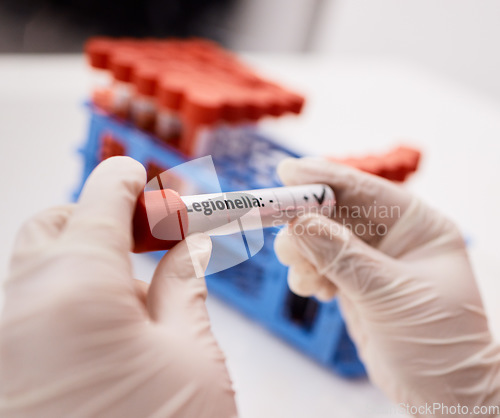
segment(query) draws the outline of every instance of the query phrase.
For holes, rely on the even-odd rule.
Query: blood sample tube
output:
[[[244,231],[281,225],[292,220],[297,216],[312,213],[330,216],[335,204],[335,194],[329,186],[321,184],[306,185],[223,193],[182,196],[170,189],[166,189],[145,191],[138,200],[133,222],[134,236],[134,252],[143,252],[169,249],[188,235],[197,232],[204,232],[210,235],[226,235]]]
[[[85,47],[85,51],[89,64],[93,70],[92,72],[91,79],[92,102],[98,106],[105,110],[110,110],[112,98],[111,83],[111,76],[109,72],[109,58],[110,54],[117,42],[111,38],[99,37],[95,37],[86,42]]]
[[[184,94],[187,87],[186,76],[182,73],[177,72],[173,74],[168,74],[162,77],[159,82],[157,98],[158,104],[158,114],[156,122],[156,135],[165,142],[176,142],[180,136],[182,131],[182,123],[179,114]]]
[[[130,118],[132,97],[134,96],[134,86],[132,83],[132,75],[134,66],[141,56],[135,48],[129,47],[122,47],[113,52],[109,59],[109,67],[114,78],[113,85],[113,99],[111,105],[111,112],[117,116],[126,119]]]
[[[158,112],[156,120],[156,135],[164,141],[173,144],[177,144],[182,132],[182,123],[180,115],[181,107],[186,93],[189,89],[191,84],[200,77],[195,66],[185,62],[179,61],[170,63],[163,68],[158,82],[156,98],[158,106]]]
[[[134,69],[132,78],[137,94],[133,99],[131,109],[133,122],[140,128],[150,132],[154,131],[156,120],[157,111],[156,94],[158,79],[161,73],[161,62],[154,59],[147,59],[149,60],[140,61]]]

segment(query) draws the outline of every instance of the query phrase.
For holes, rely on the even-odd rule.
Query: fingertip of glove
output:
[[[332,300],[337,294],[338,293],[338,289],[336,285],[330,281],[328,280],[324,280],[319,287],[316,293],[315,292],[315,296],[319,301],[324,302],[328,302]]]
[[[292,185],[316,182],[329,182],[334,180],[334,173],[342,173],[345,168],[349,168],[342,164],[336,163],[321,157],[304,157],[302,158],[288,158],[281,161],[277,168],[277,173],[282,182],[286,185]]]
[[[185,238],[188,244],[189,248],[194,250],[198,250],[202,252],[210,252],[212,248],[212,242],[210,236],[204,233],[194,233]]]
[[[126,156],[115,156],[107,159],[100,163],[98,167],[99,170],[111,173],[115,176],[117,174],[124,179],[129,180],[129,179],[140,180],[141,184],[145,185],[147,177],[146,170],[144,166],[138,161],[130,157]]]
[[[277,258],[280,263],[287,266],[292,264],[296,258],[296,254],[297,250],[294,244],[290,238],[287,230],[289,226],[286,226],[279,231],[275,238],[274,245],[274,250]]]
[[[288,230],[292,238],[300,249],[314,258],[321,257],[326,253],[332,255],[340,252],[350,239],[351,234],[349,230],[333,220],[317,214],[310,214],[298,218],[288,226]]]
[[[137,170],[141,172],[145,172],[144,166],[138,161],[131,157],[127,156],[114,156],[104,160],[99,164],[102,166],[111,166],[115,168],[125,169],[128,171],[133,170]]]
[[[212,249],[212,242],[210,238],[207,234],[201,233],[197,233],[191,235],[186,238],[186,242],[189,254],[192,260],[195,265],[195,270],[198,276],[205,272],[210,260]]]
[[[290,185],[296,183],[294,178],[294,174],[297,168],[297,164],[299,160],[295,158],[286,158],[280,162],[277,168],[277,172],[278,176],[282,182],[286,185]]]
[[[296,237],[300,237],[305,235],[324,236],[343,236],[344,228],[338,223],[325,216],[315,213],[311,213],[298,217],[291,222],[288,227],[288,233]]]
[[[303,297],[308,297],[314,295],[319,289],[324,279],[323,277],[319,275],[314,266],[308,262],[300,262],[293,265],[289,268],[288,275],[288,284],[291,290],[296,294]]]

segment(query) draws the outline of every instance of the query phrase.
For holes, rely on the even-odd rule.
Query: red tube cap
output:
[[[138,253],[153,251],[168,250],[183,239],[184,239],[188,231],[188,223],[187,208],[177,192],[170,189],[146,191],[140,195],[138,199],[133,219],[133,227],[134,245],[133,252]]]
[[[84,47],[85,54],[87,55],[90,64],[93,68],[102,69],[109,69],[109,56],[112,50],[116,43],[116,41],[110,38],[100,37],[94,37],[87,41]]]

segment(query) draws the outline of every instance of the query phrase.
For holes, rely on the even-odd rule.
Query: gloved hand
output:
[[[348,167],[323,160],[306,158],[299,160],[286,160],[279,166],[278,173],[285,184],[327,183],[331,185],[337,196],[336,210],[331,219],[317,215],[299,217],[279,233],[275,242],[277,257],[289,267],[289,285],[294,292],[303,296],[315,295],[324,300],[331,299],[337,291],[347,326],[372,381],[394,401],[412,407],[417,416],[427,416],[430,410],[424,407],[437,403],[450,406],[465,405],[472,416],[474,405],[500,405],[500,349],[490,334],[488,323],[463,240],[456,226],[442,215],[431,209],[397,185]],[[440,415],[440,409],[432,411],[431,415]],[[483,411],[479,416],[493,415]]]
[[[12,256],[10,272],[5,283],[5,305],[0,321],[0,416],[4,418],[17,417],[218,417],[236,416],[234,396],[223,356],[212,334],[205,304],[206,290],[204,278],[196,278],[195,270],[205,271],[211,252],[211,240],[204,234],[190,236],[168,252],[158,265],[150,286],[133,279],[129,251],[132,246],[131,220],[136,200],[146,181],[145,170],[138,162],[126,157],[109,158],[97,167],[88,180],[78,203],[48,210],[28,222],[19,233]]]

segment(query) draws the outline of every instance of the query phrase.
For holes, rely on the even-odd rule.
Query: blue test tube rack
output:
[[[236,308],[326,367],[345,377],[359,377],[367,375],[348,334],[336,300],[326,303],[313,298],[305,298],[294,295],[289,289],[287,283],[287,268],[279,263],[273,251],[273,243],[277,228],[264,229],[264,246],[256,255],[236,266],[207,276],[206,281],[209,292]],[[265,137],[254,128],[228,129],[222,127],[216,130],[211,153],[223,192],[281,186],[276,174],[276,166],[282,158],[300,156],[296,153],[285,148]],[[131,124],[115,118],[92,106],[88,106],[90,117],[88,134],[85,142],[79,151],[83,157],[82,181],[73,195],[77,198],[87,177],[99,162],[99,152],[103,136],[108,135],[118,142],[128,155],[145,165],[152,164],[167,168],[178,166],[188,160],[174,148],[160,141],[152,135],[138,129]],[[214,236],[213,245],[224,245],[224,241],[220,241]],[[151,255],[158,258],[164,253],[156,252]]]

